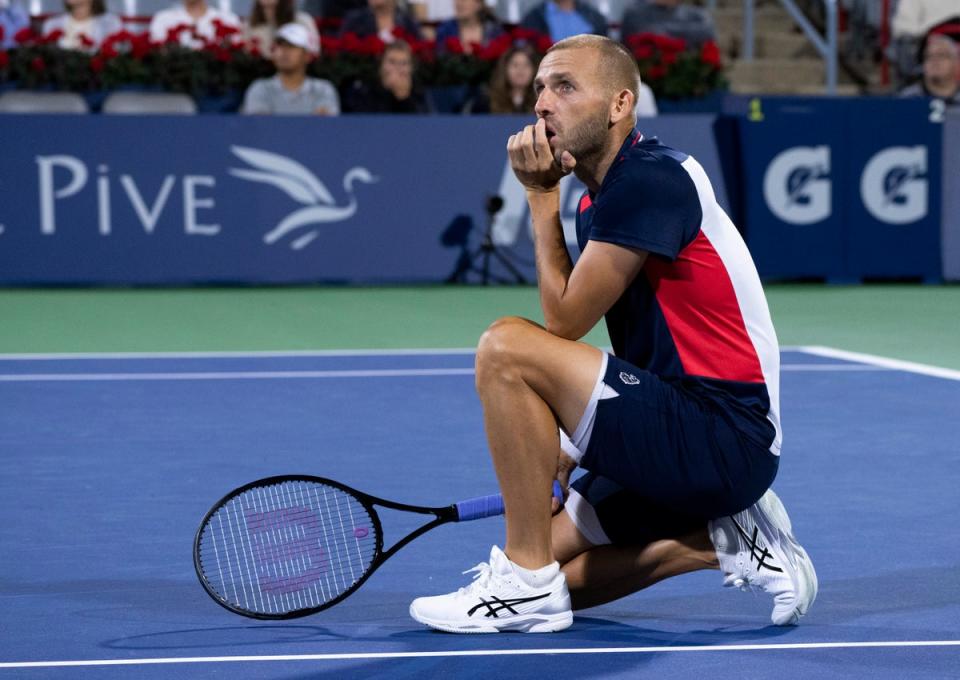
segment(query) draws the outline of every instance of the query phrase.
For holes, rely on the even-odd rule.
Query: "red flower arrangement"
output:
[[[642,80],[651,87],[657,97],[671,99],[701,97],[712,91],[725,86],[720,52],[714,41],[707,41],[697,50],[689,49],[684,39],[649,33],[642,33],[626,37],[626,44],[638,62]]]
[[[52,86],[73,91],[93,91],[131,85],[158,88],[201,96],[245,89],[253,79],[272,74],[272,64],[262,56],[257,43],[243,44],[238,28],[216,21],[214,38],[205,41],[190,24],[173,27],[161,43],[152,42],[148,33],[136,33],[124,30],[110,36],[93,52],[94,42],[85,36],[80,39],[85,50],[63,50],[56,46],[61,36],[57,31],[44,37],[24,28],[14,36],[18,46],[8,52],[0,51],[0,78],[18,81],[21,87]],[[682,40],[653,34],[632,35],[625,42],[637,60],[643,77],[659,97],[674,98],[701,96],[724,85],[720,52],[711,41],[692,51]],[[418,77],[424,86],[478,85],[488,82],[498,59],[515,43],[527,44],[542,54],[552,45],[549,37],[528,29],[516,28],[498,35],[484,44],[463,45],[458,38],[449,38],[441,45],[415,38],[397,29],[394,38],[408,42],[418,63]],[[336,86],[376,78],[377,63],[386,45],[378,36],[362,37],[349,33],[339,37],[322,35],[322,58],[310,64],[311,75],[331,80]],[[181,43],[187,37],[199,49],[191,49]]]

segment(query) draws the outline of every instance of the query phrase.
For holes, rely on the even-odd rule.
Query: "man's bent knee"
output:
[[[512,377],[519,377],[518,366],[519,351],[525,342],[529,341],[529,332],[539,327],[531,321],[518,317],[504,317],[494,322],[484,333],[479,340],[476,358],[476,382],[479,391],[492,380],[508,380]]]

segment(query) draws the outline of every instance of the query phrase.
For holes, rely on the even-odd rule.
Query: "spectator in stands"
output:
[[[107,12],[104,0],[63,0],[65,13],[49,18],[44,22],[42,30],[43,36],[50,36],[55,33],[59,34],[58,46],[63,49],[94,51],[110,35],[120,31],[123,24],[117,15]]]
[[[901,96],[927,96],[942,100],[949,107],[960,107],[960,44],[943,33],[932,32],[924,39],[922,54],[922,65],[923,75],[921,81],[910,86],[901,91]]]
[[[247,90],[241,110],[245,114],[339,115],[340,111],[339,96],[334,86],[328,81],[307,76],[308,65],[319,56],[319,43],[301,23],[286,23],[278,29],[274,38],[271,56],[277,71],[276,76],[255,80]]]
[[[29,26],[30,20],[28,12],[24,9],[23,5],[16,1],[12,2],[8,0],[0,0],[0,49],[8,49],[16,46],[15,36],[19,31]]]
[[[919,39],[927,33],[934,26],[960,13],[960,4],[955,0],[900,0],[896,7],[891,22],[891,27],[894,37],[905,36],[912,36]]]
[[[489,90],[489,112],[496,114],[533,114],[536,101],[533,83],[539,61],[535,52],[529,45],[517,44],[506,51],[499,60],[492,75]]]
[[[918,61],[917,56],[923,38],[931,28],[960,13],[960,2],[956,0],[901,0],[896,4],[891,21],[892,40],[889,48],[888,55],[901,81],[911,79],[919,74],[922,64]]]
[[[420,38],[420,32],[419,25],[411,15],[399,7],[397,0],[368,0],[367,7],[350,11],[345,17],[341,29],[341,34],[352,33],[360,37],[376,35],[386,44],[395,41],[394,30],[399,29],[416,38]]]
[[[182,0],[182,3],[156,13],[150,23],[150,38],[152,42],[165,43],[177,28],[186,27],[191,30],[182,30],[179,34],[178,41],[183,47],[198,48],[202,47],[205,41],[218,41],[217,25],[239,30],[243,28],[238,17],[231,12],[223,11],[209,6],[205,0]]]
[[[533,7],[522,19],[521,25],[549,36],[554,42],[579,34],[589,33],[606,36],[608,31],[607,21],[603,14],[582,0],[547,0]]]
[[[503,28],[496,18],[487,8],[483,0],[454,0],[455,16],[439,25],[436,30],[436,47],[438,52],[444,52],[447,48],[448,40],[457,39],[465,53],[471,53],[474,45],[486,46],[490,40],[503,33]]]
[[[244,40],[249,50],[259,52],[264,55],[271,56],[274,37],[278,28],[289,23],[296,23],[301,25],[308,31],[312,46],[311,51],[319,52],[319,35],[316,23],[312,17],[305,12],[296,10],[296,0],[254,0],[250,15],[244,26]]]
[[[621,28],[621,38],[640,33],[653,33],[683,39],[690,45],[698,46],[707,41],[715,39],[715,31],[712,19],[707,10],[689,5],[682,0],[638,0],[637,4],[625,12]]]
[[[421,114],[430,112],[430,107],[424,93],[417,87],[414,76],[414,62],[412,50],[407,42],[399,40],[387,45],[381,58],[378,81],[374,85],[356,81],[345,97],[345,109],[352,112],[363,113],[388,113]]]

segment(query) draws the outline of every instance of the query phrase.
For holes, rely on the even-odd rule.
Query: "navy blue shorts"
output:
[[[589,473],[575,481],[572,487],[592,506],[607,537],[615,543],[634,543],[681,535],[706,525],[706,521],[740,512],[755,503],[771,485],[777,473],[779,457],[734,427],[720,405],[613,356],[609,356],[604,381],[620,396],[599,400],[589,442],[579,465]]]

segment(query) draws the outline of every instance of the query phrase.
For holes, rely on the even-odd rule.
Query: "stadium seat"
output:
[[[170,93],[136,92],[114,92],[107,97],[103,104],[102,112],[106,114],[174,114],[191,115],[197,113],[197,106],[193,99],[186,94]]]
[[[84,98],[75,93],[61,92],[9,91],[0,95],[0,113],[65,113],[82,114],[89,113],[89,108]]]

